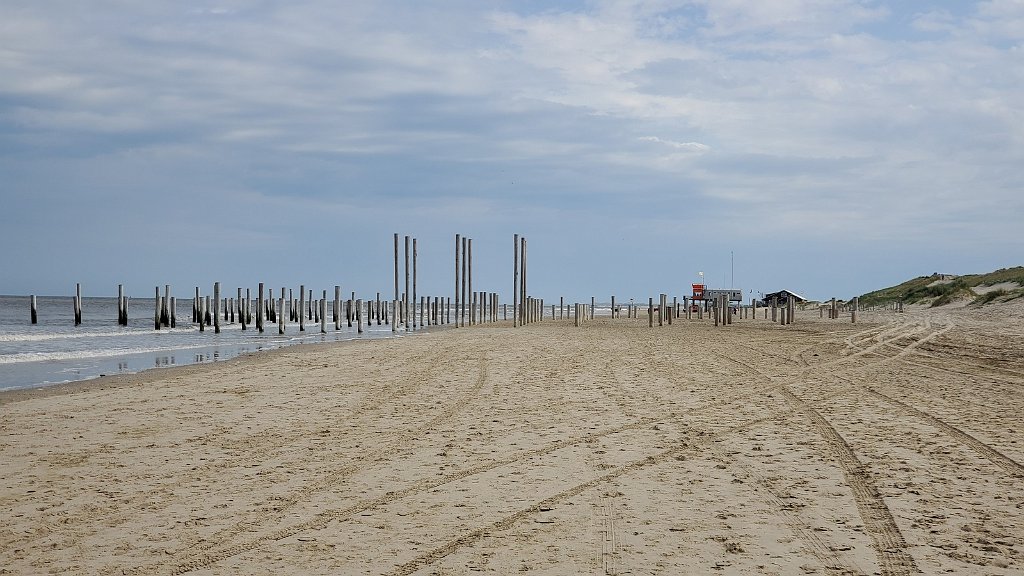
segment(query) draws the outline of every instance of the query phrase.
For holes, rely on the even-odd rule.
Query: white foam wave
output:
[[[165,347],[133,348],[127,349],[112,349],[48,352],[28,352],[4,355],[0,355],[0,365],[32,362],[78,360],[93,358],[105,358],[138,354],[175,352],[193,349],[208,348],[210,344],[200,344],[192,346],[186,346],[180,345]]]

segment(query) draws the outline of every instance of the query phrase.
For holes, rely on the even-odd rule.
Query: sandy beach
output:
[[[857,321],[819,319],[817,310],[800,312],[792,326],[738,319],[729,328],[685,319],[651,330],[646,320],[598,319],[582,327],[549,321],[517,329],[501,323],[394,339],[292,348],[219,363],[153,371],[43,390],[0,394],[0,574],[594,574],[1022,574],[1024,565],[1024,303],[982,308],[909,309],[907,313],[862,312]]]

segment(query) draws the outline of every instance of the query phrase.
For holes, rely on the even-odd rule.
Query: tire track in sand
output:
[[[273,507],[258,512],[246,519],[213,534],[206,540],[185,550],[189,553],[200,553],[226,545],[232,539],[243,533],[254,531],[272,518],[293,507],[314,494],[329,489],[360,470],[364,462],[391,456],[400,451],[405,444],[453,417],[474,399],[486,383],[488,375],[487,365],[488,360],[485,354],[479,359],[478,376],[471,389],[462,394],[439,414],[417,428],[400,434],[383,447],[361,456],[358,462],[345,465],[318,479],[308,482],[298,489],[286,495],[280,496]]]
[[[890,397],[871,388],[867,388],[868,392],[880,399],[897,407],[907,415],[921,419],[946,433],[963,444],[971,448],[1011,475],[1020,478],[1024,478],[1024,465],[1008,457],[989,445],[981,441],[964,431],[902,401]]]
[[[403,489],[389,492],[379,497],[362,501],[347,507],[320,512],[308,520],[290,525],[255,537],[247,541],[230,545],[222,549],[197,556],[180,564],[171,573],[182,574],[207,567],[247,551],[255,549],[266,542],[282,540],[307,530],[323,528],[332,521],[346,519],[357,513],[380,507],[415,494],[434,489],[444,485],[505,466],[518,463],[565,448],[590,443],[605,436],[646,427],[661,420],[649,418],[599,432],[567,438],[540,448],[524,452],[502,459],[487,462],[435,479],[425,479]]]
[[[919,572],[916,563],[906,550],[907,545],[889,509],[862,462],[857,457],[852,448],[823,415],[783,384],[773,388],[781,393],[788,403],[808,418],[815,431],[823,438],[843,473],[845,481],[849,485],[866,530],[874,545],[883,576],[903,576]],[[815,539],[803,539],[813,546],[812,552],[821,560],[831,560],[835,554],[827,553],[819,546]],[[719,356],[744,366],[770,381],[770,376],[755,366],[724,354]],[[803,370],[801,378],[821,367],[817,366]],[[894,357],[887,357],[867,365],[873,367]],[[871,349],[883,345],[889,340],[883,339]],[[924,338],[913,343],[922,344]]]
[[[800,410],[810,421],[814,429],[825,441],[843,473],[845,481],[851,488],[858,510],[866,529],[874,544],[883,576],[908,576],[919,571],[912,557],[906,550],[907,544],[883,498],[874,484],[869,472],[857,457],[852,448],[823,415],[783,385],[779,390],[787,400]]]

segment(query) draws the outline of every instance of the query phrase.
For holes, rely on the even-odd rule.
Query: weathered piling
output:
[[[654,327],[654,306],[653,297],[649,297],[648,311],[649,321],[649,327],[652,328]]]
[[[81,325],[82,321],[82,306],[81,287],[80,283],[76,283],[76,295],[73,302],[74,314],[74,325],[77,326]]]
[[[416,238],[412,238],[412,290],[411,294],[412,312],[412,324],[414,329],[416,329],[418,325],[422,325],[422,308],[421,306],[419,322],[417,324],[416,305],[418,299],[417,282],[418,243]]]
[[[477,305],[477,293],[470,291],[470,299],[469,322],[471,326],[475,323],[475,312]]]
[[[205,331],[205,325],[203,301],[200,297],[198,289],[197,287],[196,304],[197,307],[198,325],[201,333]]]
[[[214,309],[213,313],[215,334],[219,334],[221,331],[219,310],[220,302],[220,282],[215,282],[213,290],[215,295],[213,297]]]
[[[852,301],[851,310],[851,323],[856,323],[857,319],[857,313],[859,309],[859,297],[854,297]]]
[[[281,296],[279,302],[279,312],[277,316],[278,331],[279,335],[284,335],[286,330],[285,328],[286,316],[284,313],[285,293],[285,290],[283,287],[281,291]]]
[[[363,332],[363,325],[362,304],[363,302],[360,298],[355,301],[355,312],[357,324],[357,333],[362,334]]]
[[[332,319],[335,325],[335,330],[337,331],[341,329],[341,317],[340,310],[341,294],[339,285],[335,285],[334,290],[334,297],[332,307]]]
[[[327,291],[323,289],[320,305],[320,332],[325,335],[326,332],[327,301]]]
[[[243,331],[247,329],[247,325],[242,294],[242,288],[238,287],[236,297],[237,302],[232,308],[233,313],[237,312],[237,318],[241,328]]]
[[[259,282],[259,294],[255,297],[257,298],[256,305],[256,329],[261,335],[263,332],[263,307],[265,303],[263,299],[263,283]]]
[[[170,327],[169,309],[170,297],[170,284],[165,285],[164,296],[161,305],[161,324],[165,327]]]
[[[36,325],[38,320],[37,309],[37,300],[35,295],[30,295],[30,321],[32,325]],[[120,301],[120,295],[119,298]]]
[[[468,239],[465,237],[461,237],[461,253],[462,257],[461,272],[461,292],[460,297],[457,302],[457,309],[456,313],[457,317],[457,326],[466,326],[466,320],[467,284],[467,247]]]
[[[403,307],[403,322],[407,330],[410,328],[409,310],[408,308],[410,297],[410,238],[407,234],[404,239],[405,285],[404,283],[405,290],[404,291],[405,297]]]
[[[304,308],[305,310],[305,286],[300,284],[299,295],[298,318],[300,332],[304,331],[305,319]]]
[[[394,298],[393,302],[397,302],[400,298],[399,293],[399,237],[398,233],[394,233]],[[399,320],[396,307],[392,316],[392,325],[393,331],[397,331],[397,324]]]
[[[376,295],[374,311],[376,322],[378,326],[382,325],[382,320],[381,318],[382,314],[380,293],[379,290]]]
[[[516,314],[518,306],[518,299],[519,265],[518,261],[519,257],[519,235],[514,233],[513,240],[513,285],[512,298],[513,319],[512,323],[513,327],[517,326]]]
[[[455,234],[454,261],[455,282],[454,293],[455,321],[456,328],[458,326],[459,319],[458,310],[460,300],[460,234]],[[449,306],[447,312],[449,324],[451,321],[451,307]]]
[[[161,308],[160,287],[156,285],[155,290],[155,301],[154,318],[155,330],[159,331],[162,325],[161,318]]]
[[[171,297],[170,311],[171,325],[170,327],[172,328],[176,327],[176,297]],[[126,297],[125,307],[126,321],[127,326],[127,299]]]
[[[528,292],[527,281],[527,240],[524,236],[520,236],[520,283],[521,323],[525,322],[527,317],[526,302]]]

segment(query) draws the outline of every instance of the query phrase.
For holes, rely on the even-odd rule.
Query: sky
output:
[[[137,297],[169,282],[179,295],[220,281],[224,287],[267,285],[390,294],[393,289],[393,233],[418,239],[418,294],[454,295],[454,234],[473,238],[474,287],[511,299],[513,233],[528,238],[529,292],[537,298],[588,301],[686,294],[701,272],[708,286],[741,288],[749,295],[789,288],[812,299],[848,297],[931,273],[980,273],[1024,262],[1024,1],[724,0],[648,1],[227,1],[0,0],[0,294],[72,294],[79,281],[86,296],[114,295],[120,282]]]

